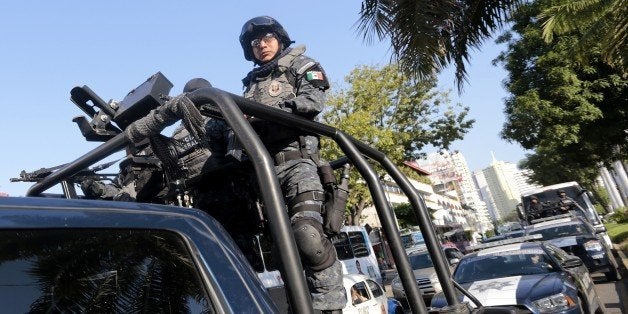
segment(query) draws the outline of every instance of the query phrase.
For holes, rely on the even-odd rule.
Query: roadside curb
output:
[[[621,262],[621,265],[619,265],[620,267],[624,272],[628,270],[628,258],[625,254],[620,248],[617,244],[613,244],[614,250],[617,254],[618,258]]]

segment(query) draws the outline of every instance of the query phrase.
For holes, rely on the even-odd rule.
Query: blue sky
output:
[[[238,38],[242,24],[251,17],[270,14],[282,23],[297,44],[307,44],[307,54],[322,63],[334,87],[343,84],[345,76],[357,65],[384,65],[390,60],[389,43],[366,44],[356,32],[355,24],[359,17],[360,1],[157,1],[140,0],[130,1],[10,0],[0,2],[0,136],[3,148],[0,157],[0,190],[15,196],[24,195],[31,183],[9,183],[9,178],[18,176],[21,170],[31,171],[72,161],[100,144],[84,140],[72,118],[84,113],[69,100],[69,91],[76,86],[87,85],[106,101],[113,99],[121,100],[131,90],[159,70],[174,84],[171,95],[181,93],[184,83],[195,77],[207,78],[215,87],[237,94],[242,92],[241,79],[253,66],[244,60]],[[525,154],[518,145],[504,142],[498,135],[503,123],[503,98],[507,96],[500,83],[505,76],[504,70],[490,64],[502,48],[488,41],[480,52],[474,53],[469,70],[469,81],[462,96],[457,94],[450,69],[441,74],[440,89],[451,91],[451,100],[469,106],[476,124],[464,140],[454,143],[453,147],[464,154],[471,170],[483,168],[490,163],[492,150],[498,159],[517,163]]]

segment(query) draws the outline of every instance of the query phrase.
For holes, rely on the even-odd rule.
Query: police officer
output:
[[[219,191],[210,195],[206,190],[202,193],[187,193],[198,192],[199,188],[204,187],[203,177],[212,172],[230,166],[230,160],[226,158],[226,137],[228,133],[228,126],[224,120],[211,117],[203,117],[203,126],[205,130],[205,146],[200,145],[183,124],[179,125],[170,138],[159,135],[150,137],[150,146],[131,156],[120,164],[121,171],[112,184],[107,184],[89,179],[80,182],[86,198],[160,203],[178,203],[182,206],[192,207],[194,201],[190,197],[195,197],[199,194],[205,199],[210,199],[214,195],[228,195],[223,191]],[[196,78],[187,82],[183,89],[183,93],[189,93],[201,88],[212,87],[206,79]],[[201,202],[197,207],[201,209],[214,208]],[[175,182],[180,182],[181,186],[176,186]]]
[[[340,310],[346,302],[346,296],[342,283],[342,267],[336,256],[335,248],[325,235],[322,225],[321,206],[324,198],[322,185],[318,172],[319,154],[318,150],[319,142],[316,136],[295,133],[295,136],[282,144],[271,144],[268,148],[275,161],[275,168],[286,202],[296,243],[299,250],[306,274],[314,309],[325,311]],[[281,24],[270,16],[258,16],[247,21],[242,28],[239,40],[243,50],[245,59],[254,63],[255,67],[243,80],[245,98],[311,119],[323,110],[325,99],[325,92],[330,86],[321,65],[314,60],[304,55],[306,48],[301,45],[291,48],[293,42]],[[282,136],[285,129],[269,127],[267,137]]]
[[[528,216],[528,220],[530,220],[540,218],[543,213],[544,210],[542,205],[539,201],[538,197],[534,195],[530,197],[530,202],[526,211]]]
[[[567,194],[564,190],[560,190],[556,192],[559,198],[559,205],[561,212],[562,213],[566,213],[570,210],[574,208],[575,204],[575,203]]]

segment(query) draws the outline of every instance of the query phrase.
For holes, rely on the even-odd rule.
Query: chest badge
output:
[[[282,86],[278,81],[274,81],[274,79],[270,84],[269,89],[268,87],[268,92],[270,96],[275,97],[279,95],[282,91]]]

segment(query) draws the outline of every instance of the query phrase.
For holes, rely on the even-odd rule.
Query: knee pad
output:
[[[292,228],[295,239],[303,264],[314,271],[318,271],[330,267],[336,260],[336,254],[335,249],[330,240],[324,236],[321,223],[315,219],[307,217],[303,217],[293,222]]]

